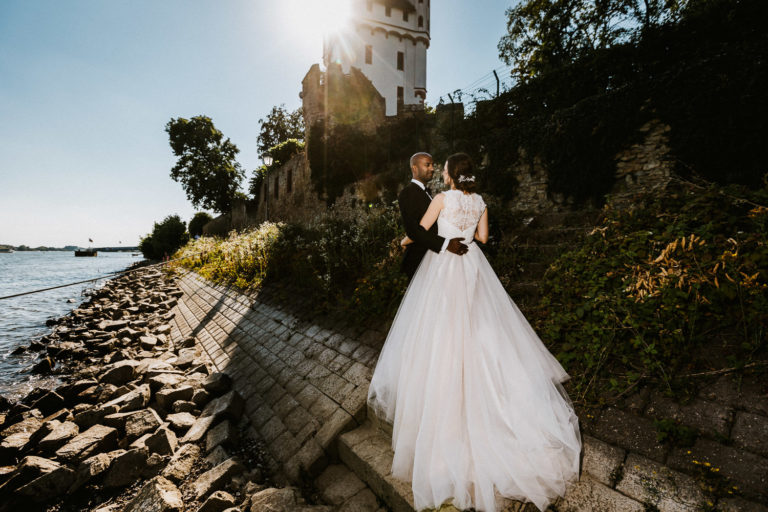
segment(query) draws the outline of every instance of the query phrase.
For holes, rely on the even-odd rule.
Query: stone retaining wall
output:
[[[376,492],[378,480],[384,481],[391,462],[389,432],[371,426],[375,418],[366,418],[365,394],[386,332],[386,324],[374,329],[357,328],[349,319],[328,320],[301,294],[267,289],[249,296],[230,288],[212,285],[191,272],[180,278],[179,286],[184,293],[175,309],[174,340],[194,335],[217,371],[229,373],[246,402],[246,412],[258,434],[269,446],[272,467],[294,482],[307,471],[313,476],[340,458]],[[708,510],[768,512],[768,452],[765,441],[768,435],[768,398],[760,381],[745,379],[737,389],[725,375],[689,404],[677,404],[656,393],[638,392],[621,404],[598,411],[579,411],[584,441],[581,478],[554,507],[559,511],[693,511]],[[671,418],[700,432],[695,444],[688,448],[660,444],[653,418]],[[409,503],[407,484],[389,492],[404,494],[386,500],[392,509],[394,503]],[[519,504],[507,510],[520,510]]]
[[[311,304],[304,304],[301,295],[283,299],[266,291],[253,297],[225,287],[212,285],[192,272],[180,278],[179,286],[184,293],[176,307],[174,337],[195,336],[217,371],[225,372],[233,377],[236,390],[246,399],[246,411],[259,436],[267,442],[275,467],[295,482],[300,476],[300,468],[316,474],[334,457],[334,440],[344,431],[355,427],[365,421],[365,404],[368,385],[384,336],[380,331],[343,328],[330,329],[322,324],[323,317],[297,316],[297,310],[312,310]]]

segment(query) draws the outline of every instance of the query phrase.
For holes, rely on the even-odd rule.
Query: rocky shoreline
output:
[[[182,511],[219,512],[301,510],[327,511],[330,507],[308,504],[297,487],[274,488],[273,475],[264,461],[264,444],[246,434],[250,422],[243,414],[244,400],[232,387],[232,380],[227,374],[211,372],[192,336],[173,343],[171,335],[174,306],[182,294],[171,274],[150,266],[111,280],[69,315],[51,322],[52,332],[22,349],[40,352],[33,372],[58,375],[64,383],[52,390],[36,388],[15,404],[0,395],[0,511],[24,510],[117,512]]]

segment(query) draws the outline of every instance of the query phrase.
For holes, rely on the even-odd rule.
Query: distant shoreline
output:
[[[32,248],[24,245],[19,246],[15,246],[4,244],[0,244],[0,249],[10,249],[16,252],[65,252],[85,249],[87,247],[73,246],[66,246],[61,248],[41,246]],[[101,252],[139,252],[139,246],[134,247],[88,247],[87,249],[92,249]]]

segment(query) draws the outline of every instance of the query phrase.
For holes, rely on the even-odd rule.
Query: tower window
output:
[[[287,185],[286,192],[290,194],[292,191],[292,169],[288,169],[287,180]]]
[[[275,178],[274,189],[274,198],[277,199],[279,198],[279,177],[277,177]]]
[[[372,45],[366,45],[365,48],[365,63],[368,64],[372,64]]]
[[[392,16],[391,15],[391,7],[387,6],[386,8],[385,6],[385,15],[388,17]]]
[[[407,22],[409,18],[409,14],[408,11],[404,10],[403,13],[403,21],[405,21]]]
[[[404,70],[404,53],[402,52],[398,52],[397,55],[397,69],[400,70]]]
[[[402,86],[398,86],[397,89],[397,98],[398,102],[402,102],[404,99],[404,89]]]
[[[419,27],[423,27],[424,25],[424,20],[423,16],[419,16],[418,21],[418,25]]]

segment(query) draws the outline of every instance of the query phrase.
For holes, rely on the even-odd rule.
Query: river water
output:
[[[87,298],[83,293],[86,289],[103,286],[104,280],[8,299],[0,300],[0,394],[12,399],[18,399],[34,387],[51,387],[58,383],[56,378],[34,376],[29,373],[30,366],[34,365],[36,353],[27,353],[20,355],[10,355],[14,349],[46,334],[52,330],[44,324],[48,318],[61,316],[70,312]],[[128,253],[100,253],[95,257],[75,257],[72,251],[31,252],[0,253],[0,297],[94,278],[122,270],[144,258]]]

